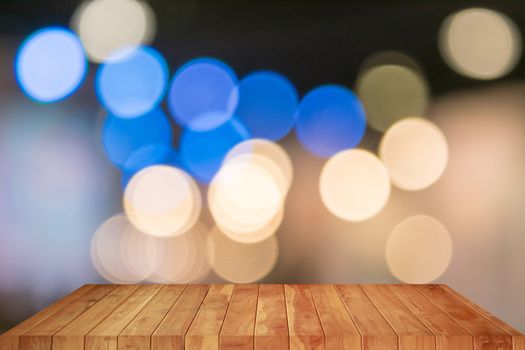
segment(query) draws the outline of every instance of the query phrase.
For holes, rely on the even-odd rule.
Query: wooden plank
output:
[[[140,287],[133,285],[122,285],[114,289],[110,293],[73,321],[63,328],[53,336],[53,350],[84,350],[85,336],[133,293]]]
[[[508,324],[504,322],[480,306],[474,303],[451,288],[445,285],[440,285],[444,290],[453,295],[462,302],[479,313],[490,321],[497,326],[512,336],[513,346],[513,350],[525,350],[525,335],[524,335]]]
[[[43,349],[48,350],[52,348],[52,336],[61,329],[98,302],[113,290],[117,286],[107,285],[99,285],[91,289],[49,317],[33,327],[20,337],[20,350],[38,350]]]
[[[286,312],[286,304],[283,285],[260,285],[259,290],[255,331],[255,350],[289,350],[289,335]]]
[[[159,326],[152,335],[151,342],[151,346],[152,350],[184,350],[184,339],[185,335],[209,290],[209,285],[189,285],[184,291],[180,297],[170,310]]]
[[[284,285],[285,291],[286,304],[288,320],[288,325],[290,336],[290,349],[325,349],[324,334],[310,290],[308,285],[288,285]]]
[[[358,285],[336,285],[336,289],[340,295],[343,302],[346,308],[352,317],[358,329],[362,336],[362,345],[363,349],[372,350],[398,349],[398,341],[397,336],[392,327],[388,324],[368,297]]]
[[[163,285],[84,286],[6,333],[0,339],[0,349],[15,350],[33,349],[60,350],[102,349],[115,350],[233,349],[281,350],[304,349],[377,349],[497,350],[525,350],[525,336],[501,320],[446,286],[433,285],[228,285]]]
[[[155,330],[164,318],[185,289],[184,285],[165,285],[153,298],[150,302],[131,322],[118,336],[118,350],[146,350],[150,349],[151,340],[151,336]]]
[[[473,335],[474,339],[474,349],[493,350],[512,350],[512,339],[510,335],[489,321],[480,314],[461,302],[454,296],[437,285],[419,285],[415,288],[419,291]]]
[[[400,349],[410,349],[435,350],[436,340],[434,334],[417,319],[399,300],[385,285],[363,285],[362,287],[365,292],[381,314],[394,330],[398,336],[399,344]]]
[[[122,331],[151,300],[159,291],[163,287],[159,285],[144,285],[139,288],[121,304],[106,318],[92,330],[88,334],[85,339],[85,348],[88,350],[102,349],[109,350],[117,350],[117,337]]]
[[[450,350],[473,349],[473,339],[470,333],[468,332],[450,317],[420,293],[412,285],[389,285],[388,287],[409,310],[429,329],[436,335],[436,349],[441,350]]]
[[[0,349],[11,350],[18,350],[20,342],[19,337],[35,326],[55,313],[67,305],[95,287],[95,285],[84,285],[70,294],[26,320],[9,330],[7,332],[0,336]]]
[[[212,285],[193,321],[185,337],[185,345],[186,349],[207,349],[205,350],[219,349],[219,336],[226,312],[234,289],[234,285],[230,284],[224,285]]]
[[[325,343],[327,349],[361,349],[361,336],[349,313],[348,312],[333,285],[322,285],[310,285],[310,290],[320,318],[321,324],[325,334]]]
[[[236,285],[232,296],[228,310],[223,323],[220,335],[220,350],[254,350],[254,332],[257,307],[258,291],[259,285]]]

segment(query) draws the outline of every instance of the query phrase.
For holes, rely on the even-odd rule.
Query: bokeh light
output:
[[[319,186],[323,203],[332,213],[343,220],[352,221],[360,221],[365,220],[377,214],[385,205],[390,195],[390,182],[387,170],[379,159],[368,151],[354,149],[340,152],[328,160],[322,170]]]
[[[451,238],[447,229],[443,224],[434,218],[424,215],[415,215],[404,220],[395,227],[388,239],[386,253],[386,259],[390,270],[393,275],[400,280],[407,283],[429,283],[442,275],[448,267],[452,258],[452,253],[453,247]]]
[[[237,80],[235,72],[224,62],[211,58],[199,58],[188,62],[176,71],[172,80],[168,98],[168,104],[171,114],[177,123],[184,127],[199,131],[205,131],[216,128],[230,119],[238,103]]]
[[[184,234],[172,237],[153,237],[159,253],[160,263],[152,274],[148,278],[149,281],[156,283],[195,283],[200,281],[208,275],[211,269],[207,259],[206,240],[209,230],[206,226],[198,221],[194,226],[184,233]]]
[[[358,76],[362,75],[367,71],[372,69],[378,66],[391,65],[402,66],[410,69],[421,74],[422,74],[422,69],[418,62],[412,57],[403,52],[392,50],[386,50],[377,52],[366,58],[361,64],[358,70]]]
[[[425,119],[415,118],[406,118],[393,125],[384,135],[381,142],[379,151],[381,159],[388,170],[391,179],[394,185],[405,190],[421,190],[431,185],[440,178],[446,167],[448,156],[448,148],[446,139],[440,129],[433,123]]]
[[[181,160],[187,170],[201,182],[208,183],[218,171],[227,153],[237,144],[249,138],[249,135],[245,127],[237,119],[231,119],[213,129],[204,131],[193,130],[189,128],[184,131],[181,137],[180,144],[180,154]]]
[[[441,27],[439,35],[439,48],[444,60],[455,71],[467,77],[479,79],[493,79],[501,77],[510,72],[518,63],[522,50],[521,34],[513,21],[503,14],[492,10],[481,8],[470,8],[455,13],[446,18]]]
[[[259,159],[263,157],[269,160],[279,168],[279,172],[275,172],[275,166],[269,166],[265,168],[272,173],[273,178],[277,180],[284,193],[287,192],[291,185],[293,177],[293,167],[289,156],[285,149],[278,144],[274,142],[263,139],[249,139],[238,144],[231,149],[227,154],[224,161],[225,163],[237,157],[242,156],[246,158],[245,155],[256,155],[255,158]],[[268,162],[259,161],[258,164],[264,166]]]
[[[361,72],[357,79],[356,87],[357,93],[363,104],[366,112],[368,122],[371,127],[376,130],[382,132],[386,131],[389,127],[397,121],[405,117],[424,114],[429,98],[429,93],[427,83],[421,74],[416,71],[401,65],[388,64],[374,67],[368,70]]]
[[[364,109],[357,97],[352,91],[342,86],[334,85],[324,85],[309,92],[300,103],[297,113],[296,130],[298,138],[305,148],[315,155],[325,158],[329,157],[340,151],[357,146],[364,135],[366,127],[366,121]]]
[[[96,84],[97,94],[104,107],[110,112],[120,117],[137,117],[150,111],[156,107],[164,96],[167,85],[168,75],[167,65],[163,57],[154,49],[147,47],[139,47],[123,54],[119,53],[119,57],[103,64],[97,72]]]
[[[399,51],[376,52],[357,67],[361,50],[328,58],[329,66],[320,64],[315,55],[328,52],[322,48],[312,54],[292,56],[284,52],[295,45],[287,38],[276,46],[308,74],[293,81],[274,71],[249,71],[268,64],[245,39],[253,68],[239,64],[239,81],[233,69],[217,59],[205,58],[190,61],[200,44],[211,44],[209,54],[233,57],[227,43],[219,39],[225,31],[204,39],[210,17],[228,20],[228,8],[199,11],[199,0],[174,4],[141,0],[82,0],[71,22],[77,34],[60,27],[45,27],[27,38],[16,37],[20,28],[36,28],[20,16],[18,4],[8,5],[10,17],[23,19],[0,39],[0,55],[5,74],[0,74],[0,195],[0,326],[0,332],[82,284],[101,283],[103,278],[115,283],[217,283],[219,279],[236,282],[275,281],[325,283],[364,283],[404,281],[408,283],[447,282],[518,325],[522,320],[524,279],[523,266],[525,187],[525,85],[520,79],[521,34],[512,20],[495,11],[474,8],[454,13],[443,23],[439,45],[445,61],[428,60],[429,47],[439,48],[418,32],[402,45],[411,56]],[[71,59],[53,68],[25,77],[28,82],[38,78],[40,97],[28,89],[20,70],[24,49],[31,53],[33,41],[52,30],[75,41],[82,60]],[[163,25],[169,26],[173,47],[163,40],[157,43],[174,60],[174,51],[184,53],[174,61],[176,73],[170,76],[165,60],[150,46],[156,21],[150,6],[162,13]],[[294,82],[302,94],[322,83],[325,72],[346,86],[322,85],[299,100]],[[421,26],[437,30],[446,13],[438,10]],[[68,14],[54,5],[43,17],[67,21]],[[26,55],[40,65],[55,46],[47,45],[43,55]],[[325,34],[343,22],[314,23]],[[498,6],[519,24],[515,6]],[[369,18],[387,29],[393,24],[382,15]],[[104,99],[99,85],[104,69],[109,70]],[[457,74],[478,79],[497,79],[509,73],[509,79],[489,82],[470,80]],[[80,74],[76,84],[69,71],[77,61]],[[360,34],[378,39],[377,28],[371,27]],[[62,77],[73,79],[61,90],[47,84],[62,84]],[[124,210],[94,231],[109,214]],[[51,63],[63,61],[67,46]],[[291,68],[274,60],[268,66]],[[277,31],[290,24],[277,20]],[[172,90],[163,105],[168,81]],[[86,76],[88,57],[94,70]],[[97,130],[103,131],[100,141],[92,136]],[[414,14],[403,10],[396,19]],[[111,162],[96,151],[105,151]],[[354,68],[342,67],[351,60]],[[355,88],[349,83],[357,76]],[[288,135],[295,126],[296,136]],[[353,17],[363,15],[350,10]]]
[[[218,226],[228,232],[230,237],[241,236],[247,236],[240,241],[256,241],[258,237],[265,236],[258,231],[268,232],[267,226],[275,226],[275,218],[282,209],[287,189],[281,187],[273,175],[280,170],[266,158],[255,155],[245,155],[236,157],[225,163],[210,184],[208,195],[208,203],[212,214]],[[273,171],[268,169],[273,166]]]
[[[125,48],[133,48],[141,44],[149,44],[153,39],[156,29],[156,22],[154,13],[146,2],[133,0],[93,0],[82,2],[73,15],[71,21],[71,27],[77,32],[90,60],[99,63],[108,60],[115,51]]]
[[[158,263],[158,252],[154,243],[150,240],[148,236],[135,229],[129,222],[125,215],[121,214],[117,214],[104,222],[97,230],[92,238],[91,247],[91,257],[93,264],[99,273],[106,279],[114,283],[136,283],[145,279],[154,271]]]
[[[123,203],[125,212],[129,220],[136,228],[145,233],[162,237],[179,235],[185,232],[195,224],[200,214],[201,206],[201,199],[199,190],[193,179],[182,170],[174,167],[163,165],[156,165],[145,168],[132,177],[127,186],[124,193]]]
[[[87,68],[87,62],[84,51],[80,42],[76,35],[68,30],[57,27],[51,27],[34,32],[21,46],[16,57],[16,75],[19,85],[27,96],[37,101],[46,103],[60,100],[66,97],[76,90],[84,79]]]
[[[173,148],[166,144],[149,144],[143,147],[142,147],[131,153],[125,162],[122,168],[122,182],[124,189],[131,177],[139,171],[149,166],[165,164],[177,167],[181,167],[178,154]]]
[[[272,271],[277,261],[279,253],[279,249],[277,240],[274,235],[263,241],[253,244],[245,244],[234,241],[227,237],[215,226],[210,233],[207,240],[207,252],[208,260],[214,272],[222,278],[228,281],[236,283],[248,283],[257,281],[263,278]]]
[[[294,126],[297,106],[298,106],[298,95],[292,83],[285,77],[278,73],[270,71],[260,71],[251,74],[243,78],[238,85],[239,102],[235,114],[246,126],[252,137],[263,138],[276,141],[286,136]]]
[[[136,118],[122,118],[109,114],[104,121],[102,132],[102,140],[105,152],[110,160],[116,165],[122,168],[133,153],[149,145],[171,145],[172,139],[172,130],[168,118],[161,109],[157,108],[151,112]],[[132,158],[129,162],[133,162]]]
[[[234,221],[223,212],[220,213],[222,220],[232,220],[236,229],[240,229],[240,231],[236,231],[230,230],[225,227],[221,226],[219,222],[216,222],[218,229],[220,229],[222,233],[232,240],[240,243],[249,244],[253,244],[265,240],[276,233],[282,223],[284,217],[285,209],[283,206],[276,215],[263,225],[258,229],[248,228],[237,221]]]

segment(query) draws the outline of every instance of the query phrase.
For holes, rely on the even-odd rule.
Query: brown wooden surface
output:
[[[184,349],[185,339],[185,335],[191,324],[209,290],[210,286],[206,285],[191,285],[186,288],[181,296],[170,310],[163,321],[160,324],[152,336],[151,343],[152,350],[175,350]]]
[[[289,334],[286,311],[286,304],[283,285],[260,285],[259,288],[255,332],[255,350],[289,350]]]
[[[376,285],[366,285],[361,286],[374,305],[393,329],[397,335],[400,348],[430,350],[435,350],[435,337],[433,333],[417,319],[417,317],[404,306],[399,300],[386,286]]]
[[[286,306],[288,323],[290,338],[290,349],[325,349],[324,339],[325,339],[321,323],[308,285],[285,285]]]
[[[121,350],[142,349],[168,350],[185,349],[246,349],[269,350],[320,349],[394,349],[405,350],[418,349],[525,350],[525,336],[504,322],[447,286],[436,285],[225,285],[86,285],[0,336],[0,349],[66,350],[89,349]]]
[[[394,331],[364,292],[360,286],[356,285],[338,285],[337,289],[349,313],[352,317],[362,337],[362,343],[363,349],[377,350],[386,349],[398,349],[398,343],[397,336]]]
[[[219,349],[219,336],[235,286],[231,284],[225,285],[212,285],[185,336],[185,349]]]
[[[237,285],[234,290],[226,316],[225,316],[220,335],[220,348],[224,350],[240,350],[253,349],[254,343],[254,333],[259,285]]]

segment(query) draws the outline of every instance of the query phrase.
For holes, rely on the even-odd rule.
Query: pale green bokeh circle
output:
[[[426,82],[420,74],[406,67],[397,65],[381,65],[366,71],[358,78],[356,89],[359,96],[364,106],[368,123],[370,127],[378,131],[383,132],[396,122],[408,116],[423,115],[427,106],[429,98],[428,86]]]

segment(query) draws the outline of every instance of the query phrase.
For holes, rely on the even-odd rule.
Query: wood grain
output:
[[[219,336],[228,307],[230,299],[233,293],[234,285],[229,284],[227,285],[212,285],[185,337],[185,347],[188,349],[219,349]]]
[[[398,336],[399,349],[435,350],[435,338],[433,333],[413,315],[385,285],[365,285],[361,287],[376,307]]]
[[[151,346],[152,350],[180,350],[184,349],[184,337],[209,290],[210,286],[206,285],[189,285],[167,314],[165,318],[153,334],[151,341]]]
[[[436,349],[441,350],[459,350],[464,349],[466,350],[473,349],[473,336],[434,304],[429,302],[427,298],[420,293],[412,285],[390,285],[389,288],[412,313],[429,329],[436,335]]]
[[[259,290],[256,321],[255,332],[255,350],[289,350],[289,335],[286,311],[286,304],[283,285],[260,285]]]
[[[325,349],[324,334],[310,290],[308,285],[285,285],[285,293],[288,323],[290,338],[290,349]]]
[[[362,345],[363,349],[371,350],[398,349],[398,344],[397,335],[389,324],[385,320],[359,285],[337,285],[336,288],[341,296],[342,300],[353,319],[362,336]]]
[[[512,337],[503,330],[495,325],[477,312],[461,302],[454,296],[437,285],[421,285],[416,287],[418,290],[441,309],[453,318],[464,328],[472,334],[474,338],[474,349],[493,350],[512,350]]]
[[[84,350],[85,336],[112,312],[116,308],[130,296],[134,292],[139,288],[139,286],[129,285],[123,285],[116,288],[85,312],[63,328],[53,336],[53,350]]]
[[[29,318],[0,336],[0,349],[11,350],[18,350],[20,342],[19,337],[24,334],[30,329],[44,320],[48,318],[68,304],[77,299],[82,295],[95,288],[95,285],[85,285],[81,287],[57,302],[45,308],[45,309]]]
[[[77,317],[94,305],[112,291],[117,286],[105,285],[100,285],[93,288],[59,310],[50,317],[36,325],[20,337],[20,350],[48,350],[52,348],[52,339],[53,335]]]
[[[49,350],[181,350],[185,349],[264,350],[329,349],[396,350],[426,349],[447,350],[525,350],[525,336],[509,325],[447,286],[441,285],[284,285],[240,285],[227,284],[219,285],[86,285],[0,336],[0,350],[44,349]]]
[[[257,305],[258,293],[259,285],[237,285],[234,290],[226,316],[223,323],[220,335],[220,350],[254,350],[254,333]]]
[[[101,322],[91,331],[87,335],[85,339],[85,346],[86,350],[96,350],[100,349],[111,350],[117,350],[117,340],[120,333],[149,302],[159,291],[163,287],[159,285],[144,285],[139,288],[121,304],[107,317]]]
[[[444,290],[453,295],[462,302],[473,309],[479,313],[491,322],[512,336],[513,348],[515,350],[525,350],[525,336],[518,331],[495,316],[480,306],[474,303],[462,295],[451,288],[445,285],[440,285]]]
[[[333,285],[310,285],[310,290],[320,318],[321,324],[325,334],[325,343],[327,349],[361,349],[361,336],[354,322],[345,307]]]
[[[151,343],[151,336],[160,323],[166,316],[168,312],[183,292],[186,287],[179,285],[167,285],[162,288],[151,300],[147,305],[126,327],[118,336],[118,350],[149,350]]]

